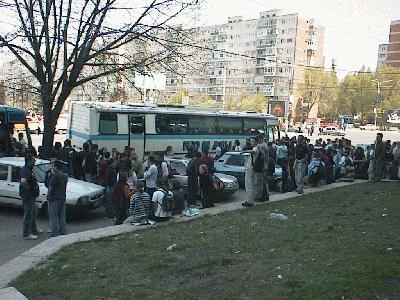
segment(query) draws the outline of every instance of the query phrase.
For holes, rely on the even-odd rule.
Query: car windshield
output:
[[[52,165],[51,163],[46,163],[42,164],[36,165],[33,167],[33,172],[37,179],[39,183],[44,183],[46,174],[47,171],[51,169]]]

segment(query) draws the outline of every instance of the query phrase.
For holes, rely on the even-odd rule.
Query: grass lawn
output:
[[[287,201],[268,204],[215,216],[210,216],[184,223],[179,223],[94,241],[75,244],[62,249],[44,264],[23,274],[11,284],[31,299],[287,299],[400,299],[400,184],[396,183],[366,183],[304,196]],[[272,220],[268,213],[277,211],[285,214],[290,218],[286,221]],[[178,244],[174,250],[166,251],[171,244]]]

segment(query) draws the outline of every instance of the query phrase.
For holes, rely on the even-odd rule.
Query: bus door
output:
[[[146,135],[145,134],[145,116],[143,115],[129,115],[128,118],[128,127],[129,131],[128,136],[128,146],[134,148],[139,158],[144,158],[145,150]]]

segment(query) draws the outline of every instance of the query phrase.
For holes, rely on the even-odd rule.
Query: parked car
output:
[[[370,123],[359,127],[361,130],[378,130],[378,127],[373,124]]]
[[[183,189],[186,190],[187,188],[187,179],[186,168],[190,159],[185,158],[175,157],[165,157],[165,161],[169,164],[173,173],[173,177],[179,181]],[[218,177],[224,184],[224,189],[221,194],[222,199],[229,199],[239,188],[238,180],[234,177],[229,175],[218,173],[214,173],[214,176]]]
[[[66,133],[68,120],[66,116],[62,115],[60,115],[55,128],[55,132],[59,134],[63,134]],[[44,132],[44,121],[42,120],[39,124],[38,128],[38,132],[39,134]]]
[[[337,127],[333,126],[325,127],[322,133],[324,135],[341,136],[345,136],[345,131],[341,130]]]
[[[66,202],[68,211],[80,213],[96,208],[102,205],[103,201],[103,187],[98,185],[70,178],[69,179],[66,194]],[[22,201],[19,195],[19,179],[20,169],[24,166],[25,162],[23,157],[2,157],[0,160],[0,204],[6,206],[22,207]],[[33,171],[39,183],[40,194],[36,201],[38,209],[47,212],[47,201],[46,197],[47,193],[47,189],[44,183],[46,173],[52,166],[51,162],[46,160],[36,159],[36,165],[34,166]]]
[[[249,156],[249,153],[233,152],[227,152],[218,159],[218,160],[214,162],[214,166],[217,172],[229,175],[236,177],[240,186],[245,186],[245,163]],[[276,164],[275,167],[275,171],[270,181],[269,185],[271,189],[279,191],[283,190],[282,184],[283,180],[282,168]]]

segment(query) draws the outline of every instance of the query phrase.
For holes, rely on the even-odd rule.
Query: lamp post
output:
[[[374,111],[374,120],[375,130],[377,127],[377,105],[380,98],[381,88],[383,83],[393,82],[393,80],[379,81],[378,79],[374,79],[370,81],[377,83],[377,98],[375,102]]]

